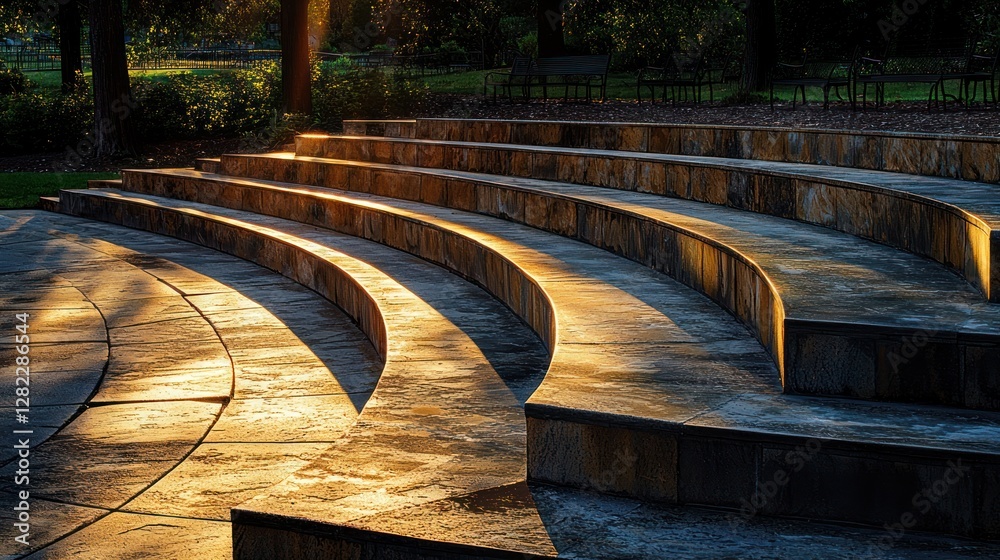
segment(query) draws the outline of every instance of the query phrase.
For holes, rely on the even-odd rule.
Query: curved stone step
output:
[[[32,394],[31,434],[31,547],[24,548],[10,538],[0,546],[0,557],[19,557],[36,549],[38,557],[105,557],[109,555],[175,558],[194,542],[225,541],[201,551],[206,558],[231,558],[230,526],[204,519],[228,520],[228,509],[285,477],[345,433],[376,383],[381,364],[367,340],[337,309],[314,293],[257,266],[187,243],[67,216],[20,211],[15,235],[0,237],[5,267],[26,263],[31,272],[0,274],[0,279],[22,284],[3,291],[0,310],[32,312],[33,364],[39,367]],[[81,332],[78,311],[95,309],[104,339],[92,352],[66,341]],[[65,402],[83,411],[52,428],[55,435],[41,445],[49,416]],[[5,514],[15,505],[6,474],[0,498]],[[206,456],[212,464],[195,478],[187,477]],[[144,527],[157,527],[155,546]],[[327,328],[323,333],[307,333],[320,322]],[[96,369],[77,366],[101,360]],[[149,517],[121,512],[148,512]]]
[[[339,474],[340,483],[324,487],[324,501],[338,499],[340,515],[421,503],[451,495],[515,483],[524,479],[524,421],[522,403],[538,382],[548,360],[541,343],[511,315],[500,303],[465,281],[423,261],[368,242],[282,220],[206,207],[188,208],[166,200],[126,199],[98,191],[63,192],[67,210],[91,216],[149,228],[220,248],[273,267],[350,307],[386,322],[375,333],[387,358],[377,389],[348,435],[317,457],[295,477],[301,479],[324,468]],[[168,496],[181,493],[220,457],[210,449],[199,459],[203,445],[184,465],[127,507],[142,512]],[[305,512],[311,501],[303,494],[290,509]],[[381,271],[384,265],[402,278],[399,282]],[[166,513],[178,514],[171,505]],[[262,488],[256,494],[270,495]]]
[[[987,136],[781,127],[683,124],[550,121],[536,120],[418,119],[393,121],[344,121],[344,134],[475,142],[507,143],[578,148],[604,149],[826,165],[996,183],[1000,183],[1000,138]]]
[[[803,164],[592,149],[574,149],[518,145],[315,135],[297,137],[297,155],[489,173],[638,191],[721,205],[825,226],[934,259],[960,273],[992,302],[1000,301],[1000,231],[1000,208],[995,185],[946,179]],[[222,167],[226,174],[240,174],[238,170]]]
[[[787,468],[784,457],[818,447],[810,472],[767,505],[766,513],[879,524],[910,509],[912,495],[951,472],[947,461],[958,458],[978,472],[918,527],[977,537],[994,535],[995,505],[975,491],[988,488],[1000,465],[1000,417],[988,413],[785,396],[780,394],[776,374],[760,347],[722,310],[672,280],[595,248],[498,219],[391,199],[290,185],[174,171],[126,173],[125,186],[272,213],[378,241],[442,264],[480,283],[518,314],[553,348],[553,360],[542,384],[528,402],[528,473],[533,478],[654,500],[735,507],[777,471]],[[96,212],[103,203],[183,209],[187,203],[136,194],[66,190],[61,199],[71,211]],[[340,476],[335,468],[297,478],[289,493],[300,492],[304,483],[319,494]],[[874,471],[887,477],[863,494],[845,495],[835,480],[861,480]],[[139,225],[152,219],[140,211],[114,210]],[[313,512],[330,506],[320,499]]]
[[[973,289],[938,264],[854,237],[806,224],[700,203],[646,194],[538,180],[380,164],[275,155],[224,157],[225,166],[234,173],[266,180],[294,176],[300,183],[322,185],[444,206],[499,217],[590,243],[665,273],[702,292],[744,322],[772,354],[783,374],[783,384],[788,392],[942,404],[993,410],[1000,409],[1000,374],[994,365],[1000,360],[1000,307],[983,301]]]

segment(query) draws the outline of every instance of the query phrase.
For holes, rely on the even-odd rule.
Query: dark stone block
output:
[[[678,501],[685,504],[699,504],[738,508],[742,506],[742,501],[752,496],[755,486],[755,474],[760,461],[760,446],[750,441],[735,441],[689,436],[680,439],[678,455]]]

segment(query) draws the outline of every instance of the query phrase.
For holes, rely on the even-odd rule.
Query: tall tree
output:
[[[281,0],[281,35],[283,102],[286,112],[293,113],[310,114],[312,110],[310,73],[309,24],[309,0]]]
[[[80,7],[77,0],[69,0],[60,4],[58,10],[59,44],[60,52],[61,80],[63,88],[66,92],[76,86],[76,73],[82,71],[81,33],[82,24],[81,20]]]
[[[741,93],[748,97],[750,93],[766,89],[769,84],[771,71],[776,62],[777,52],[777,39],[775,17],[775,0],[748,0],[745,7],[746,39],[744,66],[741,84]]]
[[[131,94],[125,47],[125,40],[121,0],[90,0],[90,33],[95,111],[95,147],[97,155],[134,154],[138,151],[132,116],[134,104]]]
[[[562,0],[537,0],[536,12],[537,16],[537,34],[539,57],[546,57],[558,56],[564,54],[565,48],[563,33],[563,25]]]

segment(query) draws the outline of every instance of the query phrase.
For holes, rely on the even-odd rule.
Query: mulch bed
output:
[[[431,117],[545,120],[559,120],[717,124],[863,130],[882,130],[990,136],[1000,136],[1000,110],[978,108],[968,112],[954,106],[945,112],[928,112],[923,103],[895,104],[886,109],[852,112],[847,105],[838,105],[824,111],[819,104],[800,105],[793,111],[790,105],[779,105],[773,112],[767,104],[732,106],[702,104],[697,106],[610,101],[603,103],[586,103],[536,102],[518,104],[485,102],[480,96],[438,94],[434,96],[426,109],[418,116]],[[115,171],[126,168],[190,167],[196,158],[217,156],[223,153],[263,151],[238,138],[217,138],[213,139],[180,141],[147,145],[141,158],[86,160],[75,171]],[[0,171],[51,171],[60,169],[66,161],[65,153],[0,157]]]
[[[629,122],[650,122],[688,124],[721,124],[759,126],[780,126],[810,128],[921,132],[969,135],[1000,136],[1000,110],[977,107],[969,111],[952,105],[947,111],[928,112],[924,103],[893,104],[885,109],[852,112],[847,104],[834,106],[824,111],[821,104],[800,105],[793,111],[790,104],[777,106],[773,112],[767,104],[731,106],[701,104],[697,106],[643,103],[639,104],[634,101],[610,101],[603,103],[583,103],[537,102],[512,104],[508,103],[486,103],[479,97],[438,95],[423,116],[463,118]]]

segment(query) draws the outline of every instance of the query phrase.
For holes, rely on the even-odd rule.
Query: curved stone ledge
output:
[[[934,176],[993,183],[1000,183],[1000,138],[984,136],[797,128],[683,124],[453,119],[418,119],[395,121],[345,121],[345,134],[351,134],[435,140],[506,143],[560,147],[601,149],[815,164]]]
[[[953,328],[928,337],[927,328],[867,324],[863,322],[802,320],[789,318],[778,289],[761,266],[738,249],[702,233],[674,223],[576,195],[502,179],[382,165],[301,158],[225,155],[222,167],[229,175],[331,187],[425,203],[498,217],[589,243],[664,273],[708,296],[746,325],[770,353],[781,370],[783,386],[789,392],[943,404],[990,410],[1000,409],[1000,392],[996,388],[996,373],[987,363],[997,351],[998,338],[961,333]],[[906,341],[921,340],[918,356],[907,357]]]
[[[575,150],[507,144],[501,145],[305,135],[297,139],[297,155],[429,167],[551,180],[649,193],[721,205],[825,226],[930,258],[957,271],[991,301],[1000,301],[1000,210],[986,207],[995,204],[991,186],[974,183],[952,185],[964,188],[961,192],[946,192],[946,187],[915,177],[908,181],[904,176],[881,176],[813,166],[769,165],[760,162],[635,153],[624,154],[605,149]]]
[[[243,258],[282,274],[316,291],[337,305],[354,320],[376,349],[384,362],[389,355],[389,342],[382,312],[378,303],[355,276],[325,258],[322,247],[314,246],[312,251],[303,250],[278,232],[262,232],[256,236],[246,236],[246,229],[236,222],[198,214],[170,211],[151,205],[127,204],[112,197],[96,197],[80,191],[62,191],[60,195],[61,210],[72,215],[108,222],[190,241]]]
[[[770,472],[753,465],[763,455],[770,469],[785,450],[766,443],[785,433],[786,445],[807,445],[808,432],[819,430],[830,443],[795,492],[774,499],[763,513],[878,523],[882,515],[911,507],[899,501],[943,473],[939,458],[945,453],[962,457],[984,476],[995,476],[996,454],[993,443],[976,443],[975,435],[996,429],[991,421],[972,418],[940,424],[944,414],[920,416],[919,425],[949,430],[948,450],[931,451],[924,447],[943,440],[940,433],[913,432],[913,409],[898,410],[870,404],[830,404],[830,400],[792,401],[766,391],[742,399],[735,393],[761,391],[760,382],[705,378],[711,387],[701,385],[677,363],[656,363],[685,386],[649,386],[650,396],[639,390],[649,370],[627,361],[613,371],[590,371],[592,364],[566,363],[554,376],[552,369],[527,406],[529,421],[528,467],[532,478],[675,503],[696,503],[732,507]],[[204,178],[194,171],[174,171],[167,175],[180,193],[201,194],[229,205],[249,202],[311,219],[324,219],[332,213],[304,195],[309,188],[271,185],[276,194],[254,193],[253,182],[227,178]],[[836,480],[870,471],[886,472],[887,479],[901,482],[878,489],[876,499],[885,499],[885,511],[871,512],[861,503],[825,505],[801,501],[800,492],[817,481]],[[919,527],[967,535],[991,536],[990,519],[995,518],[995,506],[978,501],[973,486],[963,486],[932,520]],[[371,202],[357,202],[352,212],[336,213],[348,225],[356,220],[366,236],[375,235],[403,246],[422,244],[433,247],[434,236],[422,236],[405,216],[401,224],[374,218],[378,212],[389,213],[391,209]],[[575,315],[597,317],[600,325],[604,314],[619,313],[587,292],[567,301],[590,302]],[[638,454],[613,481],[595,486],[595,477],[615,467],[616,451]],[[551,424],[552,407],[563,407],[570,402],[575,411],[558,421],[573,428],[564,434],[559,425]],[[614,386],[624,374],[640,385],[608,393],[593,393],[595,383],[602,387]],[[629,351],[639,356],[661,356],[670,349],[633,344]],[[741,425],[740,415],[751,412],[756,422],[765,417],[770,424],[761,430]],[[128,172],[125,183],[142,190],[142,175],[154,176],[157,172]],[[517,281],[508,277],[495,280],[513,295]],[[607,358],[620,363],[622,346],[607,348]],[[855,434],[858,425],[885,424],[884,429]],[[704,465],[732,465],[706,477]],[[839,457],[853,448],[860,454],[845,462]],[[838,488],[828,485],[821,491],[828,496],[838,495]],[[611,428],[579,434],[595,423]],[[311,506],[332,515],[327,501]],[[669,434],[667,438],[643,436],[646,431]],[[579,288],[573,284],[563,287],[563,297]],[[852,441],[855,435],[870,443],[867,447]],[[604,327],[621,331],[620,320]],[[279,501],[287,505],[296,487]],[[585,338],[592,342],[594,334],[583,329]],[[705,484],[719,475],[722,484]],[[298,192],[299,201],[282,199]],[[651,409],[655,403],[671,414]],[[561,361],[571,354],[555,354]],[[716,363],[711,372],[721,376]],[[701,413],[690,407],[693,399]],[[624,313],[636,320],[630,308]],[[571,321],[560,328],[573,328]],[[325,198],[343,198],[326,193]]]

